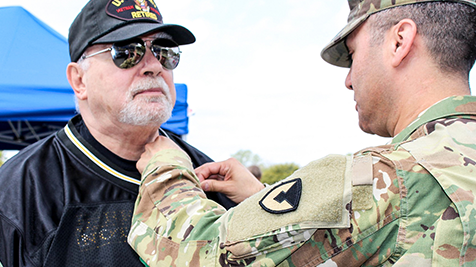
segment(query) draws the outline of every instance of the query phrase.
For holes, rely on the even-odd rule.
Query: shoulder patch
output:
[[[351,174],[352,156],[330,155],[324,158],[314,161],[296,171],[289,177],[265,189],[250,197],[232,209],[232,213],[228,218],[228,227],[226,240],[227,244],[234,244],[238,246],[240,242],[252,238],[272,235],[281,231],[314,230],[318,228],[350,228],[349,204],[352,199],[352,189]]]
[[[302,188],[302,180],[299,178],[297,178],[286,182],[274,188],[270,191],[260,200],[259,205],[265,210],[270,213],[277,214],[281,214],[296,210],[299,204],[301,198]]]

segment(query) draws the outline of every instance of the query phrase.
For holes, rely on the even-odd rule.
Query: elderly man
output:
[[[138,6],[135,1],[90,0],[71,25],[69,37],[71,61],[67,68],[67,77],[75,93],[80,114],[72,119],[65,128],[57,133],[25,149],[1,167],[0,176],[0,265],[13,266],[143,266],[139,258],[126,242],[134,203],[137,197],[140,181],[140,174],[136,168],[136,162],[144,151],[144,146],[161,135],[169,137],[190,156],[195,167],[212,160],[171,132],[158,128],[170,117],[175,101],[173,71],[178,65],[180,57],[179,45],[189,44],[195,41],[194,35],[183,26],[163,24],[161,15],[154,1],[144,1]],[[220,202],[229,207],[227,199],[214,196]]]
[[[323,59],[334,65],[350,68],[345,84],[354,94],[361,129],[369,133],[393,137],[391,144],[367,148],[350,156],[332,155],[310,163],[283,181],[258,192],[227,212],[198,191],[200,180],[221,174],[222,180],[207,179],[201,186],[208,190],[220,190],[238,200],[245,198],[248,188],[260,188],[253,177],[235,160],[206,164],[196,170],[197,178],[186,155],[164,137],[147,146],[137,166],[145,170],[128,240],[144,261],[153,266],[341,266],[472,266],[476,265],[476,97],[470,96],[468,77],[476,57],[476,5],[475,0],[427,1],[409,0],[349,0],[350,10],[349,23],[322,52]],[[232,185],[244,191],[233,192],[221,190]]]

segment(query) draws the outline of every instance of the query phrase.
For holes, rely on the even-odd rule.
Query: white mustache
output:
[[[157,77],[159,78],[152,78],[144,80],[142,80],[132,85],[132,87],[129,91],[129,95],[132,100],[137,94],[153,89],[160,89],[163,94],[168,98],[170,98],[170,89],[162,77]]]

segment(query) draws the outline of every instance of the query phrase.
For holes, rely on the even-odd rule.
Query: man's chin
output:
[[[150,104],[146,104],[136,108],[137,109],[128,109],[122,110],[121,115],[119,121],[126,124],[137,126],[148,126],[159,127],[168,120],[171,116],[171,109],[164,109],[163,105],[156,107],[149,107]]]
[[[371,131],[369,126],[366,124],[362,123],[361,119],[360,121],[359,119],[359,126],[362,131],[368,134],[373,134],[371,135],[375,134],[375,133]]]
[[[134,119],[129,119],[122,122],[124,123],[133,126],[144,127],[148,127],[159,128],[162,124],[166,122],[168,120],[161,118],[132,118]]]

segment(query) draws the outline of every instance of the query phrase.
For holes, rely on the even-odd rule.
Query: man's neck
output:
[[[395,136],[402,131],[415,120],[417,119],[420,114],[433,105],[446,98],[457,95],[469,95],[470,93],[469,85],[466,81],[459,79],[439,79],[441,80],[430,83],[420,83],[420,88],[415,88],[411,91],[407,91],[407,96],[398,109],[398,117],[393,125],[395,125],[392,136]]]
[[[146,144],[152,142],[158,135],[158,127],[147,127],[128,125],[110,125],[106,127],[102,124],[99,128],[95,123],[89,123],[86,119],[85,122],[92,136],[101,144],[109,150],[120,157],[129,160],[137,161],[142,153],[144,152],[144,148]]]

